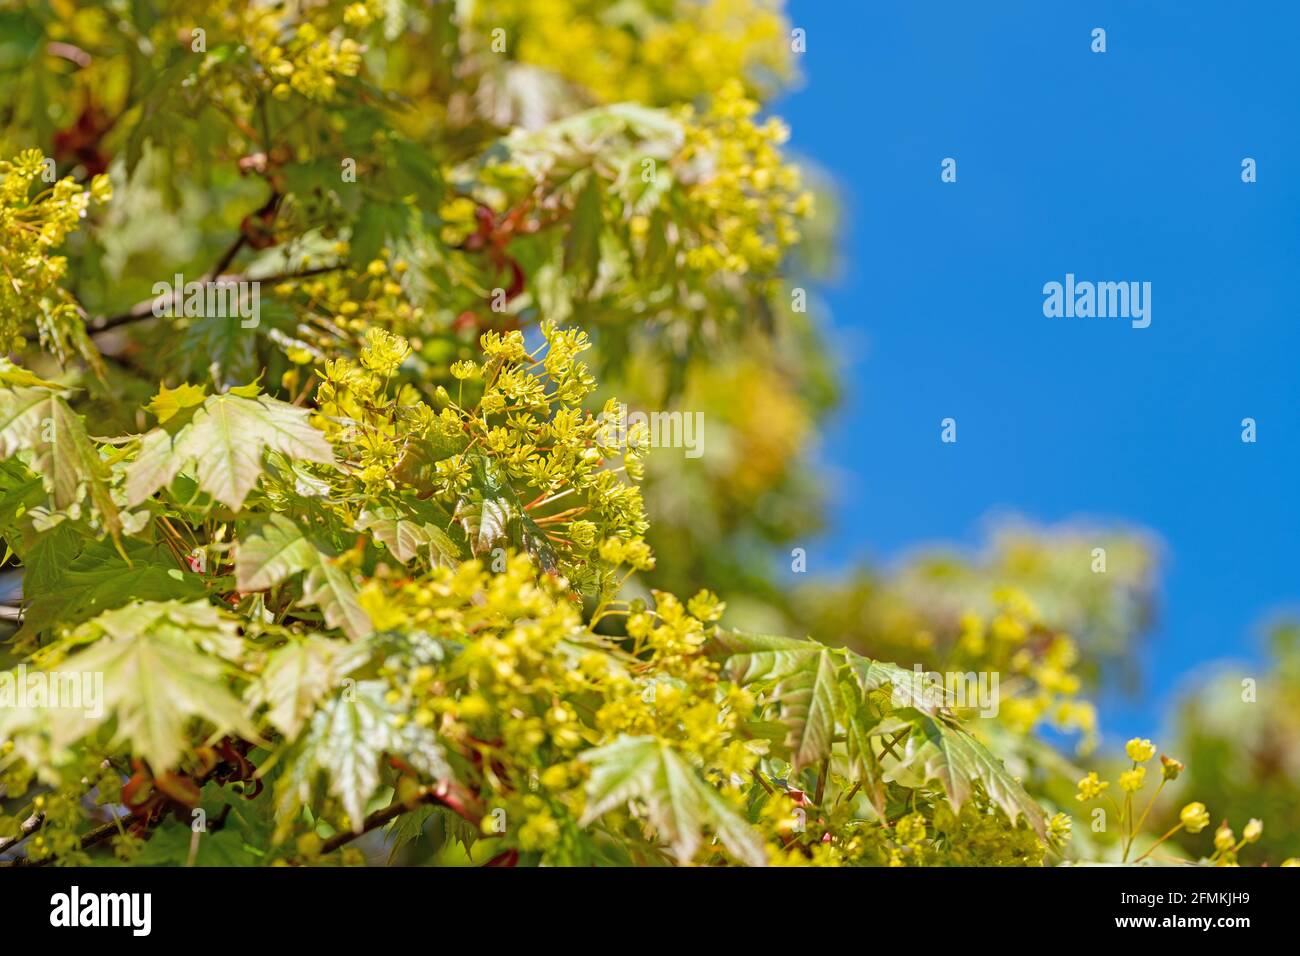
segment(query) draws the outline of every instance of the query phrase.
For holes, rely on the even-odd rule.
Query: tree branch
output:
[[[19,844],[39,828],[45,819],[43,813],[35,813],[22,823],[19,835],[5,839],[0,839],[0,853],[6,852]]]
[[[211,281],[226,271],[246,243],[247,237],[241,232],[230,246],[226,250],[213,268],[203,276],[201,281]]]
[[[114,820],[91,830],[82,836],[80,846],[83,851],[99,844],[120,832],[118,821]],[[50,856],[38,861],[23,857],[15,860],[8,865],[18,867],[41,867],[54,863],[58,856]]]
[[[447,780],[435,786],[424,788],[418,800],[413,804],[397,801],[369,815],[359,831],[343,831],[323,842],[321,853],[329,853],[373,830],[383,826],[395,818],[421,804],[436,804],[446,807],[477,827],[483,815],[478,800],[472,793]]]
[[[126,312],[112,316],[93,319],[88,324],[88,333],[93,336],[119,327],[154,318],[155,304],[161,312],[173,304],[177,297],[171,294],[138,302]],[[283,273],[259,278],[253,281],[272,283],[307,278],[318,275],[330,273],[342,268],[341,264],[329,265],[295,272]],[[204,281],[213,281],[217,279],[233,282],[248,281],[249,277],[245,274],[224,275],[216,273]]]

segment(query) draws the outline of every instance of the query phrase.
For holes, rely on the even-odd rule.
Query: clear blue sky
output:
[[[833,567],[861,558],[887,562],[926,542],[979,543],[989,514],[1009,509],[1041,523],[1088,517],[1140,524],[1162,537],[1166,546],[1160,627],[1146,655],[1148,694],[1131,704],[1105,703],[1106,736],[1157,733],[1171,693],[1189,672],[1217,657],[1261,660],[1260,623],[1299,599],[1297,469],[1300,464],[1300,303],[1295,282],[1300,255],[1300,3],[1294,2],[964,2],[792,0],[789,16],[807,32],[803,87],[776,105],[793,128],[792,146],[835,177],[844,199],[843,271],[826,290],[849,390],[842,410],[825,436],[823,455],[839,469],[831,532],[818,550]],[[1044,318],[1042,286],[1069,272],[1079,279],[1152,282],[1152,325],[1136,330],[1124,319]],[[940,420],[950,416],[959,423],[956,445],[939,442]],[[1242,443],[1240,421],[1257,419],[1258,443]],[[1258,183],[1241,182],[1242,158],[1258,161]],[[957,183],[940,182],[943,158],[957,159]],[[1107,53],[1090,52],[1094,27],[1106,29]]]

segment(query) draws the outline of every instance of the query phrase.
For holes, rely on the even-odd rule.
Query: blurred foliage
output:
[[[1218,822],[1228,813],[1246,813],[1265,822],[1257,851],[1274,864],[1300,856],[1300,689],[1300,625],[1289,619],[1274,624],[1268,631],[1268,652],[1262,667],[1224,662],[1212,664],[1181,694],[1173,712],[1173,731],[1189,766],[1183,781],[1186,790],[1205,802]],[[1205,853],[1212,839],[1208,836],[1183,842],[1192,853]],[[1174,811],[1167,809],[1160,820],[1168,820]]]
[[[1040,528],[1023,522],[1002,523],[982,552],[969,557],[953,549],[932,549],[912,557],[889,574],[863,569],[844,583],[816,582],[798,592],[795,615],[815,632],[867,651],[939,667],[961,649],[963,614],[991,612],[997,587],[1013,587],[1027,595],[1044,619],[1071,636],[1080,649],[1079,672],[1092,691],[1103,681],[1134,691],[1138,674],[1134,655],[1155,622],[1159,547],[1149,536],[1139,531],[1108,527],[1073,525]]]

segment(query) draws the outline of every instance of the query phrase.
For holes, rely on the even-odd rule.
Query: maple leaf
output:
[[[236,619],[201,601],[138,602],[102,614],[77,628],[62,646],[91,645],[59,662],[56,676],[49,678],[66,687],[70,678],[77,678],[85,693],[78,707],[34,706],[0,710],[0,736],[9,737],[24,731],[45,737],[52,750],[61,750],[92,733],[98,727],[112,721],[114,741],[123,744],[157,771],[175,766],[192,741],[185,728],[193,718],[202,722],[213,736],[236,732],[250,741],[259,739],[244,706],[231,689],[232,663],[243,649]]]
[[[273,652],[260,679],[248,689],[247,699],[255,706],[268,705],[267,720],[290,740],[296,738],[322,700],[331,692],[339,690],[343,677],[363,664],[370,654],[364,646],[329,639],[320,635],[310,635],[305,639],[288,643]]]
[[[109,492],[109,470],[88,436],[82,420],[56,391],[36,386],[0,389],[0,456],[8,458],[24,451],[30,453],[32,466],[58,509],[66,509],[79,502],[84,488],[107,528],[116,535],[122,528],[119,511]]]
[[[704,781],[686,759],[667,743],[651,736],[630,737],[625,735],[603,747],[583,753],[580,759],[592,767],[587,787],[587,808],[579,824],[585,826],[611,809],[636,798],[646,804],[649,821],[682,865],[692,860],[703,841],[702,831],[707,825],[738,860],[759,867],[767,862],[761,839],[714,786]]]
[[[265,396],[251,398],[229,392],[209,397],[191,409],[178,409],[167,417],[166,423],[144,435],[136,460],[127,468],[126,483],[127,501],[137,505],[171,482],[183,469],[193,473],[201,489],[232,510],[238,510],[264,470],[263,454],[270,449],[292,458],[333,465],[333,452],[325,436],[308,422],[308,411]]]
[[[295,808],[310,804],[322,774],[328,779],[328,792],[339,799],[354,830],[361,831],[366,805],[380,786],[380,761],[384,754],[398,754],[435,780],[452,776],[441,747],[432,732],[412,722],[399,729],[395,711],[384,700],[387,684],[381,681],[362,681],[340,692],[314,712],[309,728],[294,749],[286,771],[277,784],[277,801],[282,820],[291,818]]]
[[[273,514],[241,539],[236,556],[235,567],[237,587],[242,591],[265,590],[300,572],[305,572],[302,602],[320,607],[328,626],[341,628],[352,639],[361,639],[373,632],[373,625],[357,599],[357,590],[348,572],[335,561],[329,547],[309,536],[289,518],[279,514]]]

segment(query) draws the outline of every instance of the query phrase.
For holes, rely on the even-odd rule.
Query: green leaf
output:
[[[942,718],[934,717],[911,707],[894,711],[894,716],[910,721],[916,729],[907,737],[902,768],[920,768],[927,779],[938,779],[954,808],[959,809],[970,796],[973,784],[978,781],[993,802],[1003,810],[1013,824],[1023,815],[1041,839],[1046,837],[1046,822],[1043,810],[1006,769],[1002,762],[967,732]],[[889,780],[897,775],[897,769],[885,775]]]
[[[883,814],[884,804],[879,763],[876,757],[872,740],[880,723],[873,718],[864,701],[862,689],[853,680],[841,680],[837,686],[840,697],[840,713],[845,732],[845,749],[848,762],[848,773],[851,779],[866,785],[866,792],[879,812]]]
[[[516,129],[500,141],[497,148],[485,152],[483,162],[488,165],[501,162],[505,158],[524,167],[535,180],[557,173],[561,175],[593,166],[598,156],[607,167],[625,166],[635,159],[638,173],[641,158],[652,158],[662,162],[675,155],[684,143],[685,132],[682,125],[670,112],[627,103],[599,107],[565,117],[534,130]]]
[[[402,201],[386,202],[380,200],[372,200],[364,204],[354,225],[350,245],[354,261],[364,263],[379,254],[384,245],[396,241],[411,231],[413,220],[411,208]]]
[[[942,708],[942,698],[927,691],[926,675],[912,670],[908,670],[892,663],[875,661],[846,650],[849,668],[864,692],[869,692],[889,686],[891,707],[910,707],[935,716]]]
[[[268,519],[243,534],[238,546],[235,561],[236,586],[242,591],[266,590],[300,572],[306,572],[303,584],[302,603],[320,607],[328,626],[339,628],[355,641],[373,633],[373,625],[357,600],[357,589],[348,572],[333,560],[334,556],[328,546],[309,537],[295,522],[280,514],[271,514]]]
[[[201,489],[229,508],[238,510],[264,470],[263,454],[269,449],[287,456],[324,464],[334,463],[333,453],[323,434],[308,422],[308,411],[265,396],[247,398],[229,393],[208,397],[198,409],[179,412],[164,425],[145,434],[136,460],[127,468],[126,490],[129,503],[138,504],[172,481],[183,469],[192,471]]]
[[[722,661],[729,677],[742,686],[756,681],[780,679],[804,668],[824,650],[825,646],[817,642],[780,636],[752,634],[718,627],[706,650],[713,659]]]
[[[13,363],[7,358],[0,356],[0,385],[7,386],[31,386],[49,389],[55,391],[62,391],[63,387],[56,383],[43,379],[26,369]]]
[[[125,161],[128,175],[133,174],[144,155],[145,144],[151,140],[157,145],[166,145],[174,138],[178,124],[175,110],[171,101],[182,88],[184,80],[199,67],[191,57],[179,56],[177,62],[152,75],[152,79],[145,91],[139,98],[140,114],[132,127],[126,142]]]
[[[477,826],[448,808],[440,806],[422,805],[411,812],[400,815],[385,831],[385,836],[391,843],[388,865],[393,865],[401,850],[422,838],[427,836],[430,851],[436,853],[453,842],[458,842],[468,851],[481,835]]]
[[[825,648],[803,667],[791,674],[781,682],[776,691],[776,697],[781,703],[782,720],[791,728],[786,744],[790,748],[792,773],[816,764],[830,755],[841,700],[836,681],[836,668],[832,651]]]
[[[236,586],[241,591],[256,591],[268,589],[313,565],[318,559],[317,548],[297,524],[283,514],[273,514],[241,535],[235,555]]]
[[[719,629],[709,647],[711,655],[724,659],[726,672],[737,684],[744,685],[761,681],[777,681],[772,697],[779,702],[781,719],[788,729],[785,745],[789,748],[792,771],[797,772],[828,757],[841,711],[842,698],[837,683],[839,652],[812,641],[767,635],[754,635]]]
[[[230,690],[231,666],[219,657],[236,658],[242,646],[237,621],[202,600],[190,603],[172,601],[138,603],[107,612],[78,627],[66,644],[73,646],[88,642],[91,646],[58,663],[58,674],[83,677],[83,687],[96,687],[74,707],[38,707],[0,710],[0,737],[11,737],[21,730],[45,737],[53,751],[63,750],[110,720],[115,721],[114,741],[127,744],[132,754],[145,759],[156,772],[175,766],[191,742],[185,728],[191,719],[202,720],[212,736],[235,732],[254,742],[259,738],[240,701]]]
[[[46,494],[42,478],[34,474],[18,459],[11,458],[0,462],[0,529],[15,529],[16,523],[21,515],[46,502]]]
[[[346,643],[316,635],[310,635],[301,641],[293,641],[273,651],[260,679],[249,688],[246,697],[254,707],[268,705],[267,720],[289,740],[295,739],[306,724],[319,702],[332,692],[340,691],[344,677],[368,660],[369,652],[363,645]]]
[[[579,281],[581,290],[586,293],[594,280],[600,256],[600,237],[604,227],[603,197],[605,188],[599,177],[593,172],[586,175],[586,182],[578,195],[565,240],[564,261],[565,274],[572,275]]]
[[[668,845],[680,863],[685,864],[693,859],[703,840],[702,830],[708,826],[730,853],[740,861],[753,866],[765,865],[766,857],[761,839],[719,792],[700,777],[694,768],[675,750],[658,738],[621,736],[609,745],[583,753],[579,758],[593,767],[587,785],[587,808],[579,824],[584,827],[611,809],[636,799],[646,804],[649,820],[663,842]]]
[[[51,569],[53,576],[27,575],[24,580],[24,597],[29,602],[24,614],[22,634],[39,633],[56,624],[76,624],[104,611],[135,601],[193,600],[206,595],[202,578],[181,566],[164,546],[125,538],[121,547],[127,559],[108,541],[92,542],[71,562]]]
[[[455,568],[463,558],[461,548],[443,528],[429,520],[423,515],[407,513],[399,507],[382,506],[362,511],[355,528],[370,532],[374,539],[382,543],[396,559],[405,564],[418,557],[425,559],[431,567],[445,566]]]
[[[303,602],[320,608],[328,626],[338,628],[355,641],[369,636],[373,631],[373,624],[358,602],[357,589],[349,573],[335,562],[327,559],[320,552],[316,552],[317,560],[307,571],[303,585]]]
[[[416,766],[435,780],[451,777],[442,749],[432,732],[411,721],[399,731],[394,720],[396,714],[383,699],[388,685],[382,681],[363,681],[343,691],[314,714],[307,732],[293,751],[288,769],[277,783],[277,802],[281,821],[290,819],[297,807],[310,805],[320,776],[328,778],[328,792],[340,801],[355,831],[361,832],[367,805],[380,787],[380,761],[385,753],[403,756],[409,763],[415,754]]]
[[[474,555],[482,555],[498,547],[510,546],[528,552],[545,572],[556,569],[555,552],[544,532],[527,513],[514,490],[499,473],[493,461],[485,456],[473,455],[470,460],[473,475],[471,492],[456,505],[455,518],[464,528]]]
[[[435,814],[435,806],[423,804],[416,807],[413,811],[401,814],[385,828],[385,838],[390,847],[387,865],[393,865],[401,851],[424,836],[425,825]]]
[[[83,487],[108,530],[116,534],[121,528],[120,516],[108,488],[109,471],[87,434],[82,420],[58,393],[42,387],[0,388],[0,456],[7,459],[23,451],[30,452],[33,470],[40,475],[46,490],[52,497],[55,507],[61,510],[71,507],[81,499]]]
[[[258,848],[250,846],[235,829],[224,827],[218,830],[195,832],[188,826],[173,820],[167,820],[152,831],[140,854],[132,860],[132,865],[140,867],[170,867],[191,865],[199,867],[247,867],[260,865],[264,855]]]

